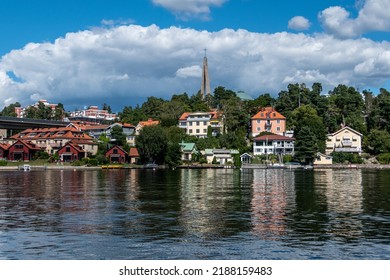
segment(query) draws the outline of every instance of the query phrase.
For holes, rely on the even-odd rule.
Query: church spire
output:
[[[202,76],[201,91],[201,95],[204,100],[205,96],[210,95],[211,93],[210,87],[210,83],[208,71],[207,53],[207,49],[204,49],[205,53],[205,55],[203,61]]]

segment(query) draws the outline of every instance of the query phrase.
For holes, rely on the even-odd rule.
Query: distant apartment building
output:
[[[258,113],[251,118],[251,128],[252,136],[254,137],[258,135],[262,132],[269,132],[280,135],[284,135],[286,131],[286,118],[272,107],[266,107],[261,109]]]
[[[222,113],[218,111],[213,111],[209,112],[187,112],[183,113],[179,120],[179,127],[184,129],[187,135],[195,136],[199,138],[203,138],[207,137],[208,127],[211,127],[212,136],[216,136],[219,134],[223,134],[224,126]]]
[[[104,121],[102,120],[108,121],[112,121],[116,119],[117,115],[113,113],[109,113],[107,110],[99,109],[98,106],[91,106],[87,109],[75,111],[69,113],[69,120],[93,121]]]
[[[362,134],[351,128],[346,126],[333,133],[327,135],[326,151],[327,156],[333,152],[362,153]]]
[[[47,100],[42,99],[40,100],[34,104],[24,107],[15,107],[15,113],[17,118],[25,118],[26,116],[26,111],[29,107],[33,107],[38,108],[39,104],[41,103],[48,107],[49,107],[53,112],[58,105],[59,104],[53,104],[48,102]]]
[[[131,124],[123,123],[115,123],[107,125],[96,124],[82,125],[78,126],[77,124],[74,126],[79,127],[80,131],[81,130],[87,133],[95,139],[97,139],[103,134],[107,137],[113,141],[116,139],[112,139],[111,134],[113,128],[117,126],[121,128],[123,132],[123,133],[126,137],[126,140],[129,145],[134,146],[133,139],[135,132],[135,126]]]

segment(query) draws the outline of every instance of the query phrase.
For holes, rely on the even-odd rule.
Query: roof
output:
[[[137,149],[137,148],[132,147],[131,149],[130,147],[129,156],[132,157],[139,157],[139,153]]]
[[[13,146],[17,144],[17,143],[21,143],[31,150],[43,150],[30,141],[17,140],[13,145],[10,146]]]
[[[196,149],[195,143],[186,143],[182,142],[178,144],[181,146],[183,152],[186,151],[192,152],[195,148]]]
[[[230,149],[205,149],[205,154],[239,154],[239,151],[238,150]]]
[[[262,120],[271,119],[286,119],[283,115],[278,112],[272,107],[264,107],[266,108],[262,108],[258,113],[254,115],[251,119],[264,119]]]
[[[288,137],[280,135],[274,134],[268,134],[270,135],[265,135],[258,137],[257,137],[252,140],[257,141],[267,140],[270,141],[276,140],[283,141],[293,141],[296,139],[294,138]]]
[[[140,121],[138,125],[144,126],[157,125],[161,122],[157,120],[153,120],[150,118],[146,121]]]
[[[111,150],[116,149],[117,149],[121,150],[124,154],[128,154],[121,146],[115,145],[109,149],[105,154],[108,154]]]
[[[344,126],[344,127],[333,133],[327,135],[329,136],[333,136],[343,131],[344,130],[349,130],[361,136],[364,136],[361,133],[353,129],[348,126]]]
[[[0,148],[4,150],[8,150],[8,148],[12,145],[1,143],[0,144]]]
[[[213,110],[215,111],[205,112],[185,112],[180,116],[179,120],[187,120],[188,116],[194,114],[209,114],[211,115],[211,119],[218,119],[222,116],[222,112],[221,111]]]
[[[244,92],[245,91],[238,91],[236,94],[236,96],[242,100],[246,101],[253,100],[254,100],[253,97],[252,97]]]
[[[59,153],[64,147],[69,146],[73,147],[77,152],[85,152],[80,146],[75,143],[71,141],[67,142],[64,146],[59,149]]]
[[[92,140],[93,138],[85,133],[72,126],[67,127],[47,128],[43,128],[27,129],[11,137],[11,139],[19,139],[37,140],[60,139],[77,139]]]

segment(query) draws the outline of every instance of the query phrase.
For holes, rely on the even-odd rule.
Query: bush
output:
[[[333,157],[333,162],[334,164],[341,163],[359,164],[363,163],[364,159],[363,161],[362,157],[357,154],[348,153],[340,152],[334,152],[330,155]]]
[[[79,160],[77,160],[73,162],[70,164],[73,166],[82,166],[82,162]]]
[[[390,164],[390,153],[381,153],[383,154],[379,154],[377,157],[377,161],[378,160],[380,164]]]
[[[0,166],[7,166],[8,162],[4,160],[0,160]]]
[[[88,162],[89,165],[93,166],[97,166],[99,163],[97,159],[90,159]]]
[[[97,155],[95,159],[100,164],[106,164],[108,163],[108,159],[103,155]]]

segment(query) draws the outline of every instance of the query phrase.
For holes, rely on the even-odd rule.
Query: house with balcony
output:
[[[326,150],[327,156],[333,152],[360,153],[362,152],[362,139],[363,135],[357,131],[345,125],[344,127],[337,131],[333,133],[327,135]]]
[[[269,135],[264,135],[253,139],[253,155],[263,155],[267,154],[286,155],[294,155],[294,143],[295,139],[293,138],[275,134],[271,134]]]
[[[185,130],[186,134],[189,135],[195,136],[199,138],[206,138],[208,131],[208,127],[210,127],[212,136],[216,136],[220,134],[223,134],[224,130],[224,126],[223,117],[222,113],[218,111],[212,111],[208,112],[184,112],[179,119],[179,127]]]
[[[272,107],[263,108],[256,114],[251,118],[251,128],[252,136],[254,137],[258,135],[262,132],[269,132],[280,135],[284,135],[286,131],[286,118]]]

